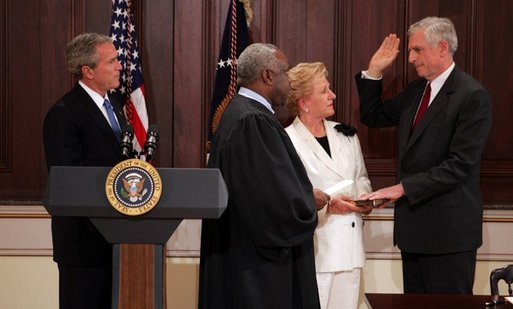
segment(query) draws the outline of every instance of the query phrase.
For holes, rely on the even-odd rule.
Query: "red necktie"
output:
[[[422,117],[426,111],[428,107],[430,99],[431,91],[430,82],[428,82],[425,89],[421,102],[414,121],[412,127],[412,131],[413,131],[415,127]]]

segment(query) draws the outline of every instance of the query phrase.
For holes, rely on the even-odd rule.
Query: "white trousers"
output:
[[[359,267],[350,271],[331,272],[316,273],[321,307],[321,309],[356,309],[358,305],[361,270]]]

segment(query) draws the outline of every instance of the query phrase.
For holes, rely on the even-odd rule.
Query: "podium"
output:
[[[140,216],[127,216],[111,206],[105,192],[105,182],[111,168],[107,167],[78,167],[56,166],[50,169],[44,205],[47,211],[53,216],[88,217],[109,243],[113,243],[113,284],[112,309],[142,308],[157,309],[166,308],[165,293],[165,244],[183,219],[219,218],[227,207],[228,195],[226,186],[218,169],[199,169],[161,168],[157,169],[162,182],[161,198],[152,210]]]

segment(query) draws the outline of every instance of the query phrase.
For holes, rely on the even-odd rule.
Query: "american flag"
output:
[[[118,52],[118,59],[123,67],[120,76],[120,87],[115,90],[113,95],[121,96],[127,118],[134,130],[135,138],[133,142],[135,151],[140,152],[146,141],[146,132],[148,128],[148,118],[144,94],[144,85],[142,77],[139,53],[138,52],[136,31],[132,13],[130,0],[112,0],[112,13],[110,29],[110,33],[114,44]]]
[[[216,70],[216,76],[213,95],[210,108],[209,131],[207,150],[210,150],[210,145],[214,132],[216,131],[223,113],[229,104],[236,91],[237,75],[236,69],[237,59],[240,54],[250,43],[248,25],[251,21],[252,16],[252,12],[249,0],[230,0],[227,17],[222,39]]]

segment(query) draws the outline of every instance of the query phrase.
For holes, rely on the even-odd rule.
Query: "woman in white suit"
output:
[[[306,169],[313,186],[325,190],[344,180],[352,180],[353,183],[335,192],[354,200],[361,195],[372,191],[355,128],[325,120],[334,114],[333,100],[337,96],[331,91],[327,78],[328,74],[324,63],[315,63],[301,63],[288,71],[291,88],[288,104],[288,108],[291,114],[297,117],[286,129]],[[314,235],[316,271],[321,305],[322,309],[345,308],[357,308],[358,303],[361,269],[365,263],[365,254],[362,235],[363,225],[361,213],[370,213],[371,208],[359,207],[346,203],[344,208],[331,209],[326,207],[318,212],[319,218],[318,225]]]

